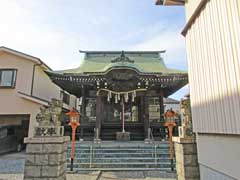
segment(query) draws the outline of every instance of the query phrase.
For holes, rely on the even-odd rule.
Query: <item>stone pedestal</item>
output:
[[[188,137],[188,138],[173,137],[173,141],[175,145],[176,166],[177,174],[177,179],[180,180],[200,180],[199,165],[198,166],[197,151],[197,147],[196,143],[195,138]]]
[[[119,141],[130,141],[130,132],[117,132],[116,135],[116,140]]]
[[[67,143],[70,139],[70,137],[63,136],[61,137],[43,137],[25,138],[24,141],[27,145],[26,154],[27,154],[26,158],[24,174],[24,180],[66,180],[66,173],[65,175],[66,167],[66,163]]]
[[[99,138],[94,138],[94,144],[100,144],[101,143],[101,139]]]

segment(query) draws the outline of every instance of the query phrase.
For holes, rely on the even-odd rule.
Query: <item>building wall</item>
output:
[[[17,91],[26,92],[24,93],[30,94],[31,88],[32,74],[32,70],[34,63],[34,62],[27,60],[18,56],[13,55],[8,53],[2,52],[0,52],[0,69],[5,68],[10,68],[17,69],[17,75],[16,84],[16,88],[11,90],[12,89],[0,89],[1,92],[0,95],[4,96],[3,95],[2,93],[5,93],[5,95],[15,93],[17,93]]]
[[[18,56],[2,51],[0,53],[0,69],[5,68],[10,68],[17,69],[16,81],[16,85],[14,89],[4,89],[0,88],[0,115],[11,115],[29,114],[30,116],[29,132],[29,136],[33,136],[33,128],[36,124],[36,120],[35,118],[39,110],[42,105],[38,103],[31,101],[21,97],[20,92],[31,95],[32,74],[33,70],[34,62]],[[33,96],[50,101],[52,97],[53,98],[60,99],[60,93],[61,89],[57,86],[51,82],[51,81],[39,66],[36,66],[35,78],[33,92]],[[64,105],[65,108],[68,109],[75,107],[75,103],[76,97],[71,95],[70,98],[70,105]]]
[[[202,179],[207,180],[238,180],[227,175],[215,170],[208,167],[204,166],[200,164],[200,175]]]
[[[40,97],[48,101],[51,101],[52,98],[61,99],[61,93],[62,89],[51,81],[51,80],[43,70],[41,67],[37,66],[36,65],[34,81],[33,96]],[[70,99],[70,100],[69,104],[64,104],[64,108],[69,109],[70,109],[76,106],[76,97],[70,94],[69,93]]]
[[[193,129],[198,135],[197,141],[198,147],[198,158],[200,165],[201,179],[206,180],[225,179],[223,180],[240,179],[239,165],[240,159],[240,123],[239,119],[240,115],[240,35],[239,31],[240,27],[240,0],[234,0],[228,1],[224,0],[192,1],[188,0],[186,4],[186,13],[188,18],[195,11],[200,2],[207,2],[201,10],[199,14],[193,22],[188,28],[186,35],[187,54],[188,58],[189,78],[192,111],[193,123]]]
[[[186,37],[187,51],[188,57],[189,77],[191,98],[193,118],[194,119],[193,124],[194,131],[201,133],[213,133],[236,134],[240,134],[240,123],[239,119],[240,115],[240,63],[240,35],[239,31],[240,27],[240,0],[234,0],[228,1],[222,0],[209,0],[205,7],[187,32]]]
[[[28,105],[27,107],[28,102],[23,101],[19,96],[19,91],[28,94],[30,94],[31,89],[32,73],[33,62],[24,60],[19,57],[5,53],[0,53],[0,69],[3,68],[15,68],[17,69],[17,73],[16,86],[14,89],[4,89],[0,88],[0,102],[1,100],[0,107],[0,114],[24,114],[24,112],[30,112]]]
[[[201,1],[202,0],[186,0],[185,9],[186,7],[186,20],[188,21],[193,14],[197,7]]]
[[[216,179],[221,180],[221,178],[228,177],[225,179],[240,179],[240,173],[239,169],[240,155],[239,156],[240,150],[240,136],[226,135],[220,135],[202,134],[198,134],[197,138],[198,146],[198,154],[201,174],[201,178],[205,180],[212,179]]]
[[[27,94],[30,94],[31,89],[32,73],[33,62],[23,59],[20,57],[6,53],[1,52],[0,55],[0,69],[3,68],[15,68],[17,69],[17,73],[16,86],[14,89],[1,89],[0,87],[0,114],[2,115],[13,114],[30,114],[29,136],[30,135],[32,135],[32,128],[35,124],[35,117],[40,107],[40,105],[26,100],[24,100],[19,96],[18,91],[23,92]]]
[[[49,101],[53,98],[60,99],[60,94],[61,88],[57,86],[53,83],[52,83],[50,79],[42,69],[42,67],[36,66],[35,70],[34,85],[33,92],[33,96],[40,97],[45,97],[43,98]]]

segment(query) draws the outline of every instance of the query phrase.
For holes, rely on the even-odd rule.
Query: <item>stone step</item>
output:
[[[151,152],[139,152],[141,153],[137,152],[110,152],[112,153],[101,152],[95,153],[97,152],[92,153],[88,152],[77,152],[73,153],[77,156],[84,155],[94,154],[94,156],[101,155],[120,155],[124,156],[129,155],[129,156],[134,155],[132,156],[137,155],[141,155],[143,157],[150,155],[156,154],[157,155],[169,155],[169,152],[167,151],[163,151],[165,152],[155,152],[157,153]],[[72,152],[68,152],[67,155],[70,155],[71,153]]]
[[[126,168],[95,168],[91,167],[93,168],[74,168],[74,171],[79,172],[95,171],[158,171],[163,173],[170,172],[170,171],[169,167],[165,168],[146,168],[148,169],[144,168],[130,168],[132,169]],[[176,173],[175,171],[171,171],[171,173]],[[68,168],[70,169],[70,165]]]
[[[168,144],[160,146],[156,146],[156,148],[154,145],[150,146],[134,146],[136,147],[131,146],[127,147],[115,146],[102,146],[104,147],[98,146],[84,146],[76,145],[75,143],[75,149],[79,149],[77,148],[84,149],[88,149],[92,148],[97,150],[100,149],[119,149],[117,150],[122,149],[156,149],[154,148],[159,149],[169,149],[169,145]],[[68,146],[68,149],[71,149],[71,146]]]
[[[76,147],[73,149],[78,150],[85,150],[83,151],[91,150],[91,149],[95,151],[127,151],[125,150],[134,151],[142,151],[146,150],[144,151],[157,150],[169,150],[169,147],[148,147],[150,148],[146,147],[124,147],[126,148],[122,147],[101,147],[103,148],[99,147],[91,147],[93,148],[89,147],[89,148]],[[70,150],[73,148],[69,147],[68,150]]]
[[[88,146],[83,146],[75,144],[75,148],[88,149],[92,148],[91,147],[95,149],[125,149],[123,148],[127,149],[125,148],[130,149],[152,149],[156,147],[157,148],[169,148],[169,144],[167,144],[160,146],[153,146],[155,145],[147,146],[126,146],[128,147],[124,146],[125,147],[119,146],[96,146],[98,145],[94,146],[96,145]],[[71,145],[69,145],[68,148],[71,148]]]
[[[140,162],[153,163],[170,162],[170,159],[168,158],[138,158],[139,159],[133,158],[94,158],[90,160],[90,158],[75,158],[74,161],[76,163],[91,163],[89,162],[98,163],[118,163],[116,164],[123,163],[142,163]],[[68,159],[67,162],[70,163],[70,159]]]
[[[156,153],[153,151],[149,152],[151,151],[141,152],[121,152],[117,151],[113,152],[92,152],[94,153],[88,152],[77,152],[75,151],[74,155],[77,156],[79,156],[84,155],[84,156],[93,154],[95,156],[112,155],[110,156],[123,156],[121,157],[127,156],[127,157],[131,156],[138,155],[142,157],[151,156],[155,154],[158,156],[160,156],[169,155],[169,151],[156,151]],[[70,151],[66,154],[70,156],[71,152]]]
[[[125,163],[92,163],[82,163],[74,164],[73,167],[74,169],[79,168],[106,168],[110,169],[113,168],[146,168],[144,169],[151,168],[166,168],[170,169],[171,168],[171,164],[169,163],[145,163],[147,162],[139,163],[128,163],[129,162]],[[70,164],[69,165],[68,163],[67,168],[70,168]]]
[[[134,155],[138,154],[143,156],[143,157],[147,155],[152,154],[162,155],[169,154],[169,151],[156,151],[156,154],[155,151],[138,152],[123,152],[119,151],[115,152],[117,151],[113,152],[92,152],[94,153],[88,152],[81,152],[77,151],[76,153],[76,150],[74,154],[76,155],[87,154],[85,155],[90,154],[98,155],[109,154],[115,155],[122,154],[123,156],[126,155]],[[67,154],[70,155],[71,153],[71,151],[68,151]]]
[[[162,170],[166,169],[171,170],[171,164],[169,152],[169,142],[159,142],[155,144],[146,144],[142,141],[118,142],[114,141],[110,142],[105,140],[102,144],[94,144],[91,142],[77,142],[75,146],[75,150],[74,169],[80,170],[81,169],[103,169],[112,170],[129,169],[145,169],[143,170],[152,169],[157,169]],[[67,153],[68,159],[67,158],[68,167],[70,167],[71,144],[69,144]],[[174,167],[175,165],[175,159],[174,161]]]
[[[116,154],[100,154],[94,155],[94,158],[102,158],[100,157],[105,158],[133,158],[137,157],[141,158],[146,157],[150,158],[155,156],[154,154],[144,154],[144,156],[140,154],[125,154],[123,155],[120,153]],[[75,158],[89,158],[90,156],[90,154],[74,154]],[[169,154],[168,153],[166,154],[156,154],[157,159],[158,158],[169,158]],[[67,156],[70,157],[70,154]]]
[[[92,158],[95,160],[115,160],[113,159],[122,160],[141,160],[139,161],[144,160],[155,160],[155,157],[146,157],[148,158],[144,157],[145,158],[141,157],[134,157],[128,158],[130,157],[113,158],[107,158],[97,157]],[[156,160],[161,161],[161,160],[170,161],[170,159],[165,157],[163,159],[163,157],[161,158],[156,158]],[[89,158],[75,158],[73,159],[77,161],[80,160],[89,160]],[[69,157],[67,161],[70,161],[70,159]]]
[[[107,146],[116,147],[146,147],[153,146],[155,145],[160,147],[165,145],[169,145],[169,142],[167,141],[156,141],[154,145],[154,143],[152,144],[147,144],[142,141],[129,141],[125,142],[109,141],[102,141],[101,144],[95,144],[90,141],[76,141],[75,144],[76,146],[80,146],[83,147],[81,146],[87,147],[92,145],[98,147],[98,146],[101,147],[109,147]],[[71,146],[71,142],[67,145]]]

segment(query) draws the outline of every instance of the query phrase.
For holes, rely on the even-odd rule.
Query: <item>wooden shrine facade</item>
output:
[[[104,71],[100,72],[81,72],[79,73],[66,71],[63,73],[47,72],[52,81],[70,93],[74,94],[80,98],[80,112],[81,116],[80,121],[81,125],[78,130],[78,137],[87,140],[95,138],[99,138],[103,140],[114,140],[116,137],[116,132],[122,131],[124,130],[130,132],[131,140],[142,140],[148,137],[148,128],[152,129],[155,136],[160,136],[161,130],[164,131],[163,124],[163,115],[164,113],[163,98],[168,96],[188,83],[188,78],[186,73],[172,73],[150,72],[141,72],[139,69],[129,65],[134,63],[139,59],[135,58],[131,58],[125,55],[124,52],[118,52],[115,56],[108,64],[112,64],[118,63],[117,66],[111,66]],[[128,64],[126,67],[126,61]]]

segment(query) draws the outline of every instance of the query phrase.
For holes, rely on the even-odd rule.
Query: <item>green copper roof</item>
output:
[[[186,73],[188,72],[178,70],[170,69],[166,67],[163,60],[159,54],[165,51],[128,51],[124,52],[118,51],[79,51],[85,53],[83,61],[78,68],[60,71],[55,71],[54,73],[62,74],[69,73],[73,74],[86,73],[103,73],[113,68],[131,68],[136,70],[142,73],[154,73],[173,74]]]

